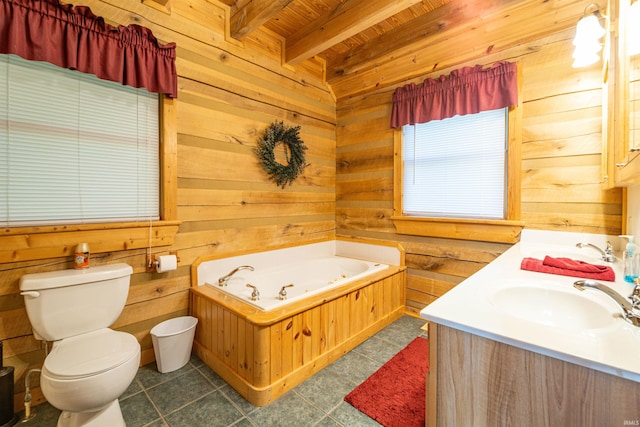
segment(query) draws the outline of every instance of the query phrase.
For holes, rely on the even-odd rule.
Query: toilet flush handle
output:
[[[36,298],[40,296],[40,293],[36,291],[24,291],[20,294],[26,297]]]

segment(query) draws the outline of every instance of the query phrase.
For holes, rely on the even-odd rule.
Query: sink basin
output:
[[[539,324],[557,328],[582,330],[603,328],[611,325],[615,320],[613,314],[603,305],[582,295],[579,291],[571,289],[564,290],[531,285],[498,289],[491,295],[490,300],[498,308],[515,317]]]

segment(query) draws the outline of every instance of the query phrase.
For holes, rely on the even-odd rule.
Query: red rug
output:
[[[428,370],[428,343],[425,338],[417,337],[408,345],[372,375],[345,397],[345,401],[386,427],[408,427],[425,425],[425,383]]]

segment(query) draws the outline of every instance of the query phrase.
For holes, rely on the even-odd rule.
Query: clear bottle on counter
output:
[[[636,245],[634,242],[634,237],[631,235],[621,235],[620,237],[627,239],[628,241],[624,250],[622,259],[623,261],[623,272],[624,280],[629,283],[634,283],[634,281],[638,276],[637,257],[633,257],[636,255]]]

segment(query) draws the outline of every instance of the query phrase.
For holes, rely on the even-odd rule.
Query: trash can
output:
[[[167,320],[160,323],[151,329],[151,333],[153,345],[158,371],[162,373],[166,373],[174,371],[183,367],[189,360],[198,319],[191,316],[184,316]]]

